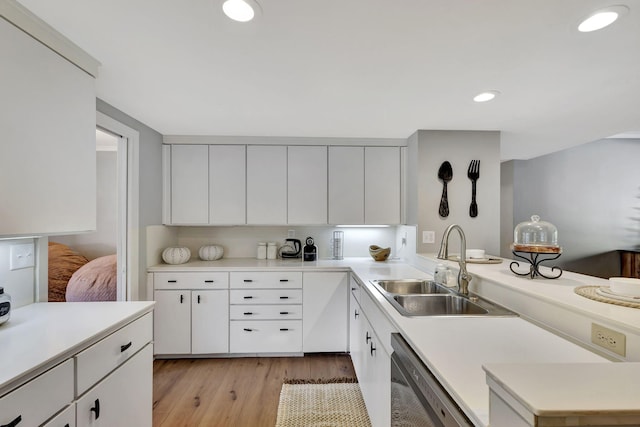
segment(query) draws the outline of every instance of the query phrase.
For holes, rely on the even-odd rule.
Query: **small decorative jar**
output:
[[[267,259],[274,260],[277,258],[277,246],[275,242],[269,242],[267,245]]]
[[[190,250],[186,247],[168,247],[163,251],[162,255],[162,259],[168,264],[182,264],[188,262],[191,256]]]
[[[8,294],[4,293],[4,288],[0,286],[0,324],[2,324],[9,320],[10,316],[11,304],[11,298]]]
[[[257,256],[256,258],[261,260],[267,258],[267,249],[266,242],[259,242],[257,248]]]
[[[211,261],[221,259],[223,256],[224,251],[222,246],[216,245],[206,245],[199,248],[198,254],[200,259],[206,261]]]

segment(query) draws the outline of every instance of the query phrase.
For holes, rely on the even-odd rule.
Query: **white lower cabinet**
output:
[[[149,344],[101,381],[81,397],[76,403],[77,427],[102,426],[151,426],[152,422],[152,369],[153,354],[152,345]]]
[[[349,275],[345,272],[304,272],[303,277],[303,352],[346,352],[348,347],[348,293]]]
[[[391,363],[390,354],[385,344],[390,338],[379,336],[370,323],[368,317],[376,318],[378,324],[383,314],[375,307],[368,307],[369,311],[365,312],[355,296],[362,292],[361,299],[367,297],[364,290],[358,290],[356,282],[352,278],[352,287],[357,287],[352,292],[350,300],[351,304],[350,311],[350,348],[352,360],[371,422],[373,427],[389,426],[391,418],[391,395],[390,391],[391,385],[390,381]],[[390,325],[382,329],[393,329]]]
[[[302,349],[302,320],[261,320],[247,321],[243,320],[237,321],[232,320],[230,332],[230,348],[232,353],[299,353]]]
[[[76,427],[76,405],[77,404],[73,403],[64,410],[59,414],[42,426],[45,427]]]
[[[229,284],[228,273],[212,272],[168,272],[166,273],[153,273],[155,307],[154,326],[154,352],[158,355],[203,354],[214,354],[229,353]]]

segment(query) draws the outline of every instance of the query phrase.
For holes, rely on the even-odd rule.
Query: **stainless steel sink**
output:
[[[399,279],[395,280],[374,280],[372,283],[387,293],[403,295],[410,294],[450,294],[451,290],[433,281],[418,279]]]
[[[433,281],[420,279],[395,279],[393,280],[373,280],[373,284],[398,312],[404,316],[517,316],[516,313],[473,294],[467,295],[462,295],[455,290]]]

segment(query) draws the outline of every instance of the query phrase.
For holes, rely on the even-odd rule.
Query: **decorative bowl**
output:
[[[369,252],[372,257],[375,261],[386,261],[386,260],[389,256],[391,251],[390,247],[386,248],[382,248],[376,245],[371,245],[369,248]]]
[[[199,248],[198,254],[200,259],[206,261],[210,261],[217,260],[222,258],[224,253],[223,247],[219,245],[206,245]]]
[[[635,278],[617,277],[609,278],[610,288],[613,293],[626,296],[640,297],[640,279]]]

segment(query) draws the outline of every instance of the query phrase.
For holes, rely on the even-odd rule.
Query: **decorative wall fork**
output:
[[[472,182],[472,198],[470,206],[469,213],[471,217],[477,217],[478,213],[478,207],[476,201],[476,182],[480,176],[480,160],[472,160],[469,166],[468,171],[468,177]]]

